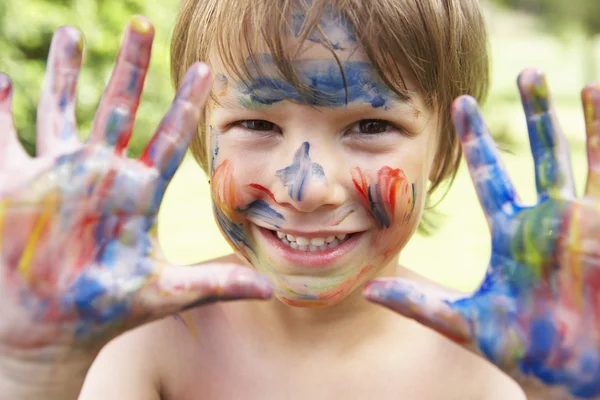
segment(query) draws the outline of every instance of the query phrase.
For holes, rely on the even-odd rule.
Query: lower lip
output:
[[[277,254],[291,264],[305,267],[322,268],[328,266],[341,259],[349,253],[356,247],[363,236],[363,232],[357,233],[353,233],[351,237],[337,247],[321,251],[309,252],[301,251],[290,247],[281,242],[271,231],[261,227],[257,227],[260,232],[267,242],[275,248]]]

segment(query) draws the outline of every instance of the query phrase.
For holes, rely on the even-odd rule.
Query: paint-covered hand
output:
[[[475,100],[469,97],[461,97],[454,103],[453,117],[473,180],[492,233],[492,255],[484,282],[472,296],[452,299],[445,291],[397,279],[374,281],[365,287],[365,297],[433,328],[451,338],[475,349],[505,371],[534,378],[548,387],[562,390],[577,398],[595,398],[600,396],[600,85],[586,87],[582,93],[586,120],[589,174],[583,198],[576,198],[570,167],[570,157],[566,142],[557,123],[544,75],[535,70],[525,70],[518,79],[528,125],[531,148],[535,164],[538,204],[528,207],[520,202],[502,165],[495,145],[487,130]]]
[[[128,25],[112,77],[101,100],[89,139],[84,143],[79,142],[74,120],[75,90],[82,54],[82,35],[77,29],[67,27],[59,29],[53,39],[38,113],[37,130],[37,157],[31,158],[24,152],[16,136],[11,115],[12,86],[7,76],[0,76],[0,375],[22,358],[25,365],[66,363],[70,357],[94,355],[102,344],[121,332],[147,322],[198,304],[236,298],[267,298],[272,294],[269,283],[252,270],[232,265],[210,265],[194,267],[173,266],[161,257],[155,239],[156,215],[167,185],[183,158],[197,125],[211,82],[208,66],[198,63],[190,68],[167,114],[139,159],[130,159],[125,155],[149,62],[153,35],[153,26],[144,17],[134,17]],[[29,376],[40,381],[58,377],[56,371],[47,377]]]

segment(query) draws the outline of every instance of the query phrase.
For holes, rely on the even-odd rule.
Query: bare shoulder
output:
[[[445,389],[451,392],[466,390],[467,395],[459,398],[468,398],[488,400],[525,400],[526,398],[522,388],[516,381],[485,359],[469,351],[434,331],[415,322],[417,332],[414,336],[420,337],[424,344],[424,352],[433,368],[432,374],[436,376],[442,376],[444,381]],[[423,283],[448,290],[448,288],[423,276],[400,266],[398,271],[400,277]],[[456,298],[469,294],[455,290]]]
[[[154,324],[146,325],[120,335],[104,346],[88,372],[80,397],[85,400],[100,399],[125,399],[136,398],[159,399],[159,384],[155,361],[156,357],[155,349],[152,345],[155,341],[155,334]]]

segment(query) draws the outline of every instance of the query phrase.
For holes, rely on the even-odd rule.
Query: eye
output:
[[[240,125],[244,128],[253,131],[280,131],[279,127],[273,123],[265,120],[243,120],[236,123]]]
[[[365,119],[360,121],[350,128],[349,133],[351,134],[374,135],[381,134],[392,131],[397,129],[394,125],[389,122],[385,120],[375,119]]]

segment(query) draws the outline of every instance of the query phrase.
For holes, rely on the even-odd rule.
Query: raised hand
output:
[[[589,173],[584,197],[576,198],[571,172],[568,148],[555,117],[544,76],[536,70],[526,70],[519,78],[519,86],[527,119],[531,148],[535,164],[538,203],[534,206],[525,206],[520,202],[502,165],[495,145],[487,130],[475,100],[469,97],[457,98],[453,108],[453,118],[478,195],[492,233],[492,254],[485,280],[472,296],[457,299],[442,290],[399,279],[373,281],[365,287],[365,296],[370,300],[384,305],[408,317],[413,318],[455,340],[475,349],[504,370],[535,377],[546,385],[560,387],[575,397],[592,398],[600,396],[600,92],[600,85],[588,86],[582,93],[586,121]]]
[[[23,357],[30,363],[40,359],[60,362],[75,353],[93,354],[105,343],[117,334],[146,322],[202,303],[241,298],[267,298],[272,294],[268,282],[250,269],[231,265],[211,265],[192,267],[173,266],[161,257],[155,242],[156,215],[167,185],[178,167],[197,128],[198,120],[212,81],[207,66],[200,63],[191,66],[170,109],[139,159],[128,159],[125,155],[149,62],[153,35],[153,26],[144,17],[133,17],[128,25],[113,74],[101,101],[88,142],[82,144],[77,137],[74,113],[76,84],[82,56],[83,38],[79,31],[68,27],[59,29],[53,38],[37,120],[37,157],[31,158],[24,152],[16,136],[10,111],[12,90],[8,77],[0,74],[0,367]]]

